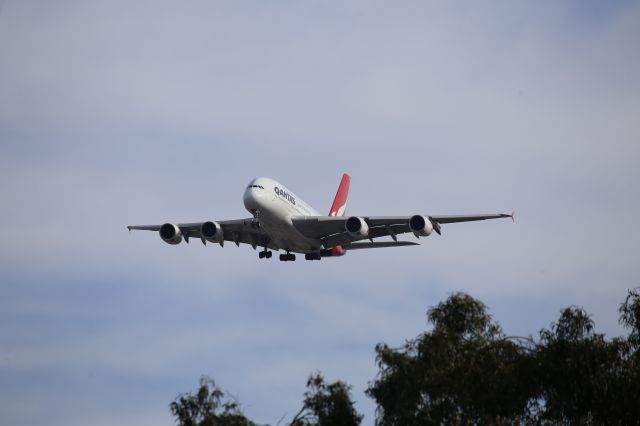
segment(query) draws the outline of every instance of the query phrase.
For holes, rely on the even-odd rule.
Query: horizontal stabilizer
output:
[[[393,247],[408,246],[412,246],[419,245],[419,243],[406,241],[385,241],[381,242],[358,242],[352,243],[348,246],[344,248],[348,250],[359,249],[380,248]]]

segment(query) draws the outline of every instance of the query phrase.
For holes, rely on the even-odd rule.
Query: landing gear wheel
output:
[[[279,257],[281,262],[282,261],[294,261],[296,260],[296,256],[294,254],[288,253],[286,254],[281,254]]]
[[[308,260],[321,260],[321,256],[320,253],[308,253],[306,254],[305,255],[305,259]]]
[[[259,258],[261,259],[266,258],[268,259],[272,257],[272,252],[270,251],[260,251],[259,254]]]

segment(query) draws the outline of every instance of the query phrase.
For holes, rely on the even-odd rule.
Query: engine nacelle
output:
[[[224,233],[220,224],[216,222],[211,221],[207,221],[202,224],[200,229],[200,233],[203,238],[207,241],[214,243],[219,243],[224,240]]]
[[[183,236],[181,232],[179,227],[174,224],[170,223],[166,223],[161,226],[159,232],[160,236],[163,241],[169,244],[176,245],[182,242]]]
[[[431,220],[421,215],[415,215],[410,218],[409,223],[410,230],[417,236],[429,236],[433,232],[434,228]]]
[[[345,223],[345,228],[348,234],[356,238],[363,238],[368,236],[369,232],[369,226],[363,218],[359,217],[352,216],[347,219]]]

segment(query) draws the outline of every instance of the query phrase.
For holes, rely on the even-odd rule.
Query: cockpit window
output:
[[[249,185],[248,188],[255,188],[264,189],[264,187],[260,185]]]

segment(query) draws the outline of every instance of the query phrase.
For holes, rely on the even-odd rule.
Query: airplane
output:
[[[199,238],[205,246],[207,242],[223,244],[226,240],[238,246],[242,243],[251,245],[254,250],[258,247],[263,248],[259,253],[259,259],[272,258],[272,250],[286,252],[279,255],[280,261],[296,261],[296,253],[304,254],[306,260],[319,260],[325,257],[344,256],[349,250],[420,245],[415,242],[397,240],[398,234],[413,233],[417,238],[430,236],[434,231],[441,236],[441,224],[503,218],[514,218],[514,214],[491,214],[452,216],[442,216],[417,214],[410,216],[345,216],[351,177],[345,173],[342,178],[329,213],[324,216],[283,185],[273,179],[262,177],[253,179],[244,191],[243,200],[245,208],[253,215],[249,218],[234,220],[173,224],[128,226],[128,230],[142,230],[157,231],[165,243],[176,245],[184,240],[187,244],[190,238]],[[392,241],[374,241],[374,238],[389,236]]]

